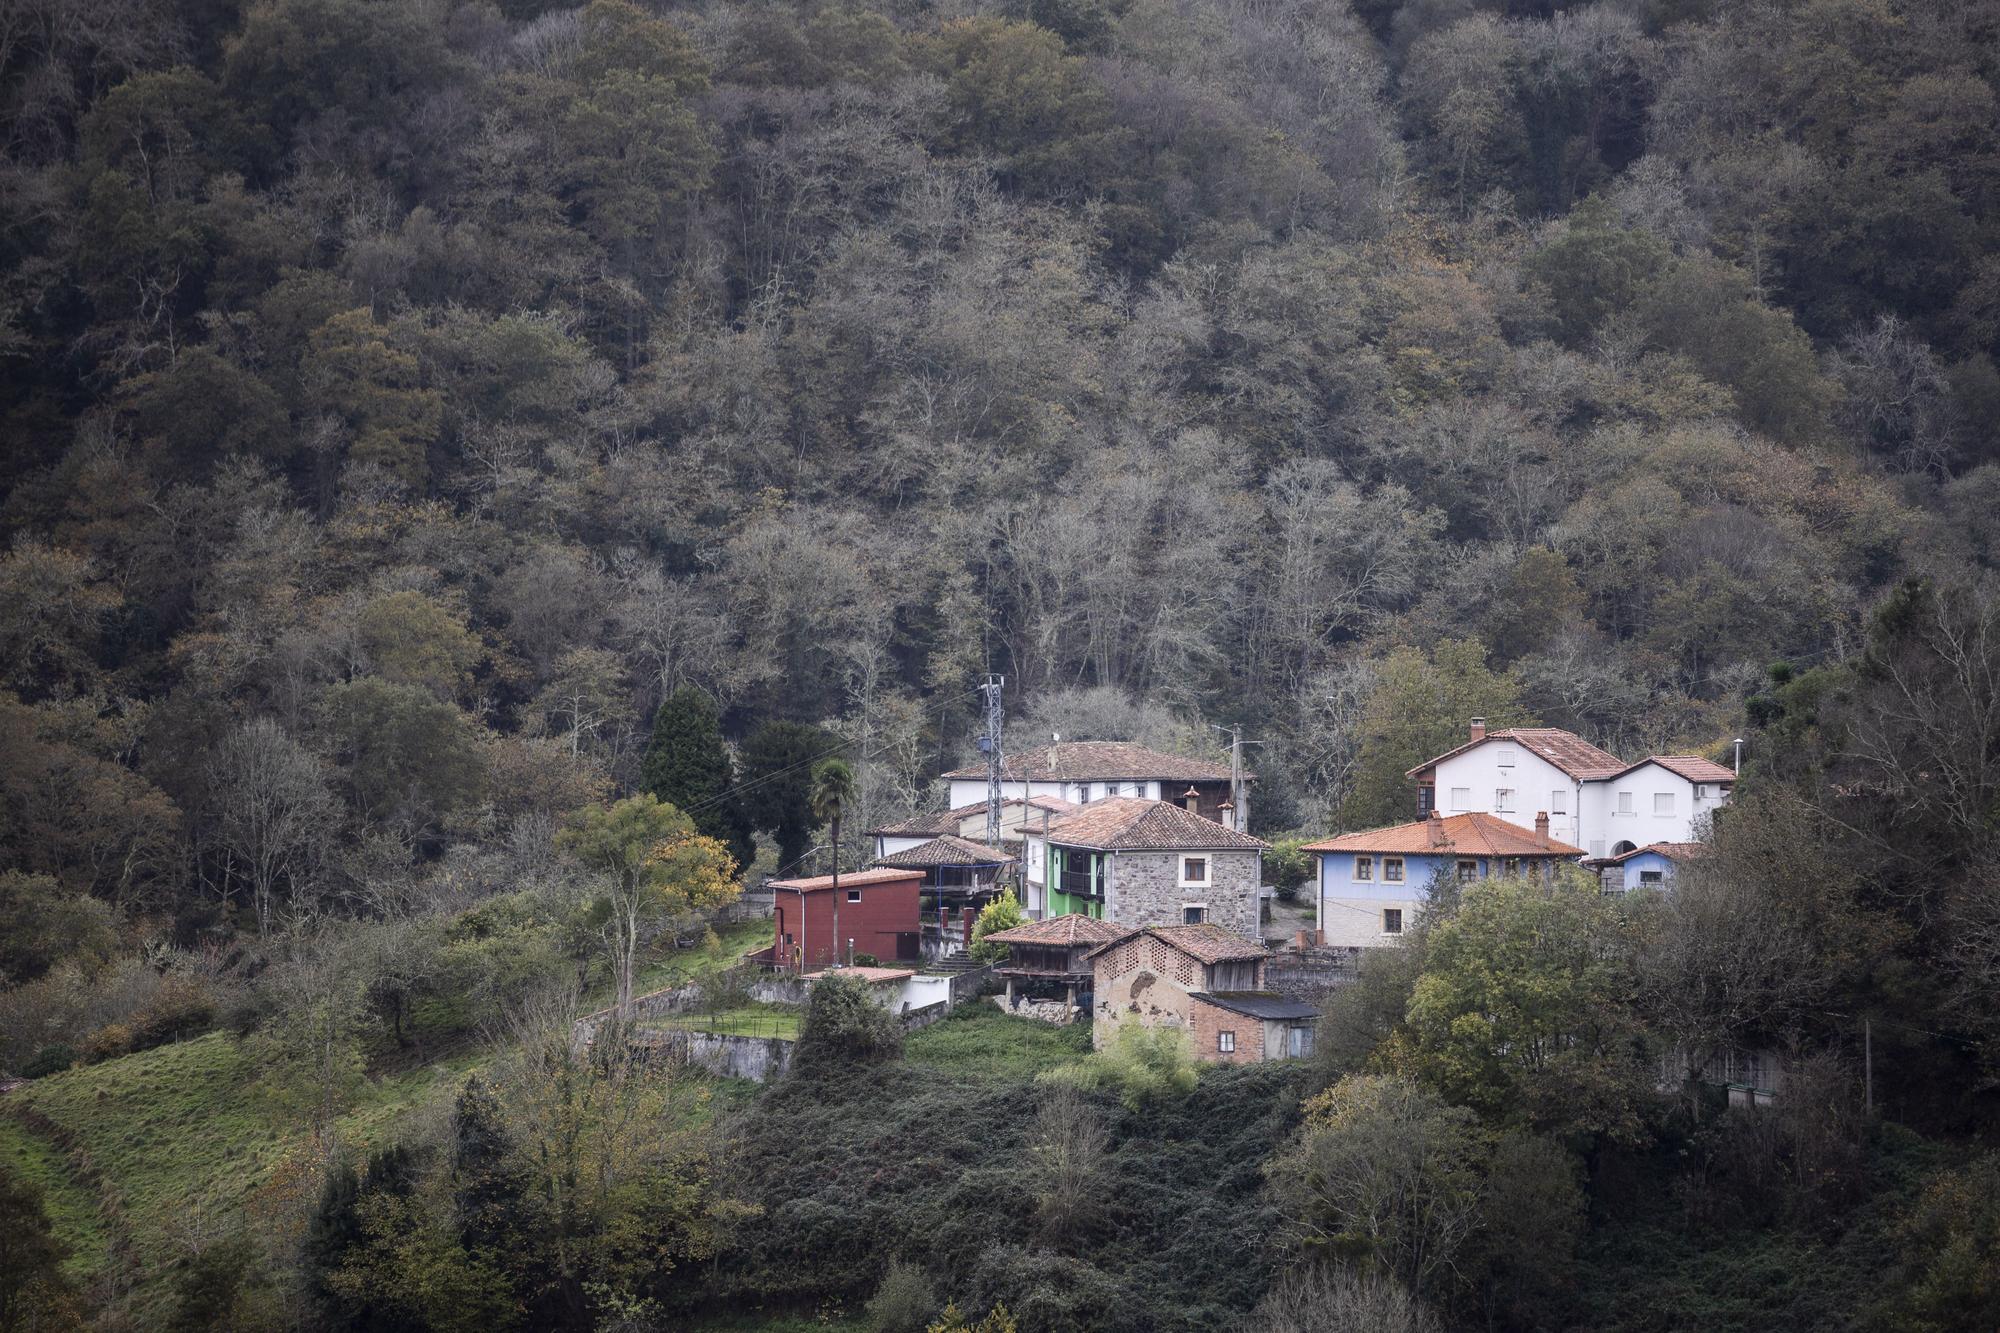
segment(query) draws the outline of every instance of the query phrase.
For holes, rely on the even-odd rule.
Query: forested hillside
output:
[[[511,1032],[511,1077],[547,1090],[561,1061],[522,1006],[555,982],[596,994],[646,959],[606,952],[605,878],[620,870],[609,801],[651,791],[644,833],[764,872],[817,854],[805,768],[837,752],[855,769],[847,835],[940,803],[935,776],[971,759],[983,676],[1004,673],[1010,738],[1118,739],[1215,755],[1221,723],[1253,739],[1258,833],[1325,832],[1412,817],[1407,767],[1461,740],[1467,717],[1565,727],[1617,753],[1747,751],[1744,798],[1714,889],[1619,938],[1678,941],[1627,957],[1631,1028],[1691,1040],[1777,1036],[1844,1061],[1869,1014],[1878,1094],[1903,1124],[1959,1144],[1989,1133],[2000,1028],[2000,599],[2000,7],[1991,0],[907,0],[591,0],[11,0],[0,8],[0,1069],[42,1075],[195,1036],[259,1060],[261,1113],[329,1145],[365,1087]],[[691,1137],[646,1160],[687,1192],[669,1220],[554,1222],[532,1296],[481,1269],[451,1299],[458,1317],[607,1326],[641,1261],[724,1263],[736,1201],[709,1193],[710,1146]],[[1469,1091],[1445,1047],[1425,1050],[1415,950],[1355,994],[1319,1081],[1392,1066],[1497,1126],[1560,1140],[1587,1172],[1596,1223],[1650,1188],[1603,1165],[1660,1139],[1628,1105],[1584,1124]],[[76,1307],[149,1327],[245,1263],[131,1217],[110,1276],[72,1267]],[[1506,1266],[1450,1292],[1406,1283],[1456,1319],[1647,1328],[1644,1299]],[[1727,1223],[1787,1225],[1884,1182],[1805,1159],[1821,1124],[1774,1148],[1793,1201]],[[1965,1271],[2000,1272],[1990,1200],[1963,1179],[1933,1200],[1933,1236],[1962,1227]],[[237,1303],[243,1324],[298,1322],[334,1289],[281,1277]],[[500,1109],[456,1087],[457,1167],[476,1176]],[[383,1158],[346,1187],[402,1198],[468,1186]],[[445,1326],[354,1277],[347,1326]],[[1570,1176],[1504,1139],[1467,1171]],[[1952,1328],[1951,1273],[1932,1305],[1881,1316]],[[1269,1283],[1262,1267],[1216,1307],[1247,1307]],[[1612,1229],[1595,1271],[1637,1269]],[[1328,1092],[1306,1125],[1363,1113]],[[756,1114],[806,1119],[795,1093]],[[1904,1143],[1897,1171],[1940,1165]]]

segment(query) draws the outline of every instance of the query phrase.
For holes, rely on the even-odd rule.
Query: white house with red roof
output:
[[[1055,743],[1009,751],[1001,759],[1001,796],[1009,800],[1053,797],[1080,805],[1114,796],[1191,803],[1198,814],[1237,829],[1248,829],[1248,791],[1255,774],[1242,773],[1241,790],[1233,795],[1230,764],[1171,755],[1129,742],[1093,741]],[[953,808],[980,802],[988,795],[988,774],[983,764],[944,774]]]
[[[1488,731],[1482,719],[1474,718],[1467,742],[1407,772],[1418,784],[1418,814],[1487,813],[1530,830],[1544,814],[1552,835],[1586,850],[1591,857],[1605,857],[1658,842],[1683,843],[1702,840],[1714,812],[1728,802],[1737,776],[1730,768],[1697,755],[1650,755],[1631,764],[1565,730],[1554,728],[1507,728]]]

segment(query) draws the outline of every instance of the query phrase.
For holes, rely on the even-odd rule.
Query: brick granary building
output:
[[[1189,1033],[1195,1058],[1208,1062],[1247,1063],[1311,1054],[1317,1008],[1264,990],[1265,949],[1219,926],[1205,923],[1135,929],[1091,952],[1094,999],[1093,1044],[1102,1050],[1125,1024],[1179,1028]]]

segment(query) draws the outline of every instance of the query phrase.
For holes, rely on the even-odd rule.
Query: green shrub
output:
[[[1006,945],[985,943],[985,936],[1021,925],[1026,919],[1018,901],[1010,890],[987,904],[981,911],[975,923],[969,955],[976,963],[989,963],[1003,959],[1009,954]]]
[[[133,1032],[128,1025],[121,1023],[109,1023],[98,1029],[85,1038],[82,1052],[86,1063],[96,1063],[123,1055],[132,1050]]]
[[[78,1055],[74,1048],[64,1043],[51,1043],[40,1048],[20,1071],[22,1076],[29,1079],[36,1079],[65,1070],[76,1062]]]
[[[1303,845],[1308,839],[1303,835],[1292,835],[1274,841],[1264,857],[1264,877],[1283,901],[1290,902],[1296,898],[1300,889],[1313,874],[1313,855],[1303,850]]]
[[[1178,1027],[1147,1028],[1133,1022],[1121,1026],[1111,1048],[1077,1063],[1044,1072],[1037,1081],[1089,1091],[1103,1090],[1115,1093],[1126,1108],[1134,1111],[1187,1096],[1197,1086],[1199,1075],[1187,1034]]]
[[[199,1035],[214,1025],[217,1009],[213,996],[205,984],[195,978],[169,975],[149,1002],[131,1020],[131,1050],[143,1050]]]
[[[832,975],[813,983],[801,1027],[795,1058],[804,1065],[876,1060],[893,1057],[902,1051],[902,1030],[899,1021],[874,1000],[867,984],[852,976]]]
[[[871,1329],[876,1333],[923,1333],[937,1309],[936,1292],[927,1274],[918,1266],[896,1259],[890,1265],[879,1287],[865,1307]]]

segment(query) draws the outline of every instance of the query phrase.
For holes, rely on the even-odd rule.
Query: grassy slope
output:
[[[28,1113],[26,1119],[0,1116],[0,1149],[44,1190],[56,1233],[73,1249],[72,1268],[80,1277],[131,1269],[130,1313],[143,1325],[158,1320],[166,1294],[164,1277],[196,1228],[211,1235],[235,1228],[268,1191],[287,1158],[308,1148],[311,1138],[256,1086],[262,1073],[248,1048],[227,1033],[211,1035],[40,1079],[8,1097]],[[371,1081],[336,1124],[342,1144],[373,1147],[394,1138],[397,1126],[425,1105],[449,1098],[486,1056],[469,1052]],[[719,971],[768,938],[768,922],[747,922],[722,929],[719,947],[679,952],[646,968],[642,988],[655,989]],[[122,1230],[132,1244],[130,1262],[108,1263],[110,1248]],[[101,1175],[112,1198],[108,1211],[85,1178],[90,1169]],[[58,1127],[68,1142],[59,1143],[27,1121]]]
[[[1047,1069],[1073,1062],[1090,1051],[1090,1027],[1086,1024],[1056,1027],[1039,1020],[1007,1014],[990,1004],[975,1003],[962,1006],[947,1018],[908,1037],[904,1053],[911,1064],[949,1070],[957,1074],[999,1080],[1026,1080]]]

